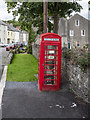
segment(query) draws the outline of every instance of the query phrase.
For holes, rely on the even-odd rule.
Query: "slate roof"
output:
[[[8,28],[9,31],[13,31],[20,32],[20,29],[19,31],[16,27],[15,29],[12,25],[7,24]]]
[[[7,26],[6,22],[5,24],[2,20],[0,20],[0,24],[6,26]]]
[[[18,29],[9,24],[5,23],[1,20],[0,19],[0,24],[6,26],[7,26],[9,31],[20,32],[27,33],[29,32],[22,30],[24,31],[21,31]]]

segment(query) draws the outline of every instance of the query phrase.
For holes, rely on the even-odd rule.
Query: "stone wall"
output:
[[[89,102],[88,98],[89,84],[88,86],[89,72],[90,70],[89,69],[85,71],[82,71],[78,65],[72,65],[71,62],[64,58],[62,58],[62,63],[61,72],[61,76],[63,84],[67,82],[68,82],[69,86],[73,91],[74,93],[82,98],[83,98],[84,101]],[[34,56],[38,59],[39,49],[39,45],[32,45],[32,52]]]
[[[64,71],[66,76],[64,76],[64,79],[67,79],[68,78],[69,83],[69,87],[72,89],[75,94],[81,97],[84,101],[89,102],[88,96],[89,97],[88,95],[89,87],[88,81],[89,77],[89,69],[88,69],[84,71],[82,71],[80,67],[78,66],[80,65],[72,65],[70,61],[67,61],[65,58],[64,61],[63,68],[67,70]]]
[[[7,57],[7,60],[5,62],[6,65],[11,64],[13,59],[14,55],[13,53],[9,53]]]
[[[39,45],[38,44],[34,44],[33,42],[32,47],[32,53],[38,60],[39,52]]]

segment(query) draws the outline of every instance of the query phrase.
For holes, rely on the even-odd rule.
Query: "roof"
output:
[[[28,32],[24,30],[22,30],[22,32],[27,34]]]
[[[29,32],[22,30],[24,31],[19,30],[19,29],[14,27],[11,25],[7,24],[9,32],[10,31],[11,31],[23,33],[27,33]]]
[[[43,33],[43,35],[42,33],[40,37],[46,36],[49,35],[59,36],[60,37],[58,34],[54,33]]]
[[[82,16],[77,13],[75,15],[70,17],[68,20],[69,20],[77,16],[81,17],[81,18],[86,20],[89,21],[90,21],[90,20],[89,20]]]
[[[5,23],[1,20],[0,19],[0,24],[6,26],[7,26],[9,31],[19,32],[28,33],[27,31],[21,31],[18,29],[7,23]]]
[[[10,31],[21,32],[16,28],[15,28],[11,25],[7,24],[9,32]]]
[[[0,20],[0,24],[6,26],[7,26],[6,22],[5,24],[2,20]]]

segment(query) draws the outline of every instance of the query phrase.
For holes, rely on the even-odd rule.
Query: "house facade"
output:
[[[67,20],[68,19],[61,18],[59,21],[59,27],[58,34],[62,36],[62,39],[63,47],[67,47],[71,49],[72,48],[78,47],[82,48],[88,44],[89,37],[88,33],[88,29],[90,22],[90,21],[86,19],[78,14],[77,14],[73,16]]]
[[[19,34],[19,41],[22,42],[27,43],[28,41],[28,32],[24,31],[20,31]]]
[[[28,32],[24,31],[22,31],[23,33],[23,42],[26,42],[24,43],[28,42]]]
[[[7,24],[3,22],[0,20],[0,42],[8,43],[7,42]]]
[[[3,42],[8,44],[11,43],[19,42],[23,42],[27,43],[28,41],[28,36],[29,36],[27,31],[22,31],[17,28],[13,27],[13,24],[4,23],[4,22],[0,20],[0,42]],[[19,28],[20,28],[20,27],[19,26]]]
[[[68,42],[67,39],[67,20],[64,18],[60,18],[59,21],[58,29],[58,33],[61,37],[62,35],[62,47],[67,47]]]
[[[8,25],[7,36],[7,43],[10,44],[8,43],[13,43],[15,38],[15,34],[14,29],[12,25]]]
[[[22,42],[23,42],[23,32],[21,30],[19,33],[19,41]]]
[[[19,35],[20,37],[19,33],[20,35],[20,29],[19,31],[16,27],[14,30],[15,34],[15,37],[14,42],[20,42]]]

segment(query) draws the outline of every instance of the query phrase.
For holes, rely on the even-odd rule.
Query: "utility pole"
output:
[[[45,1],[47,0],[43,0],[43,12],[44,10],[43,14],[44,12],[43,21],[43,32],[46,33],[47,33],[48,27],[48,2]]]

